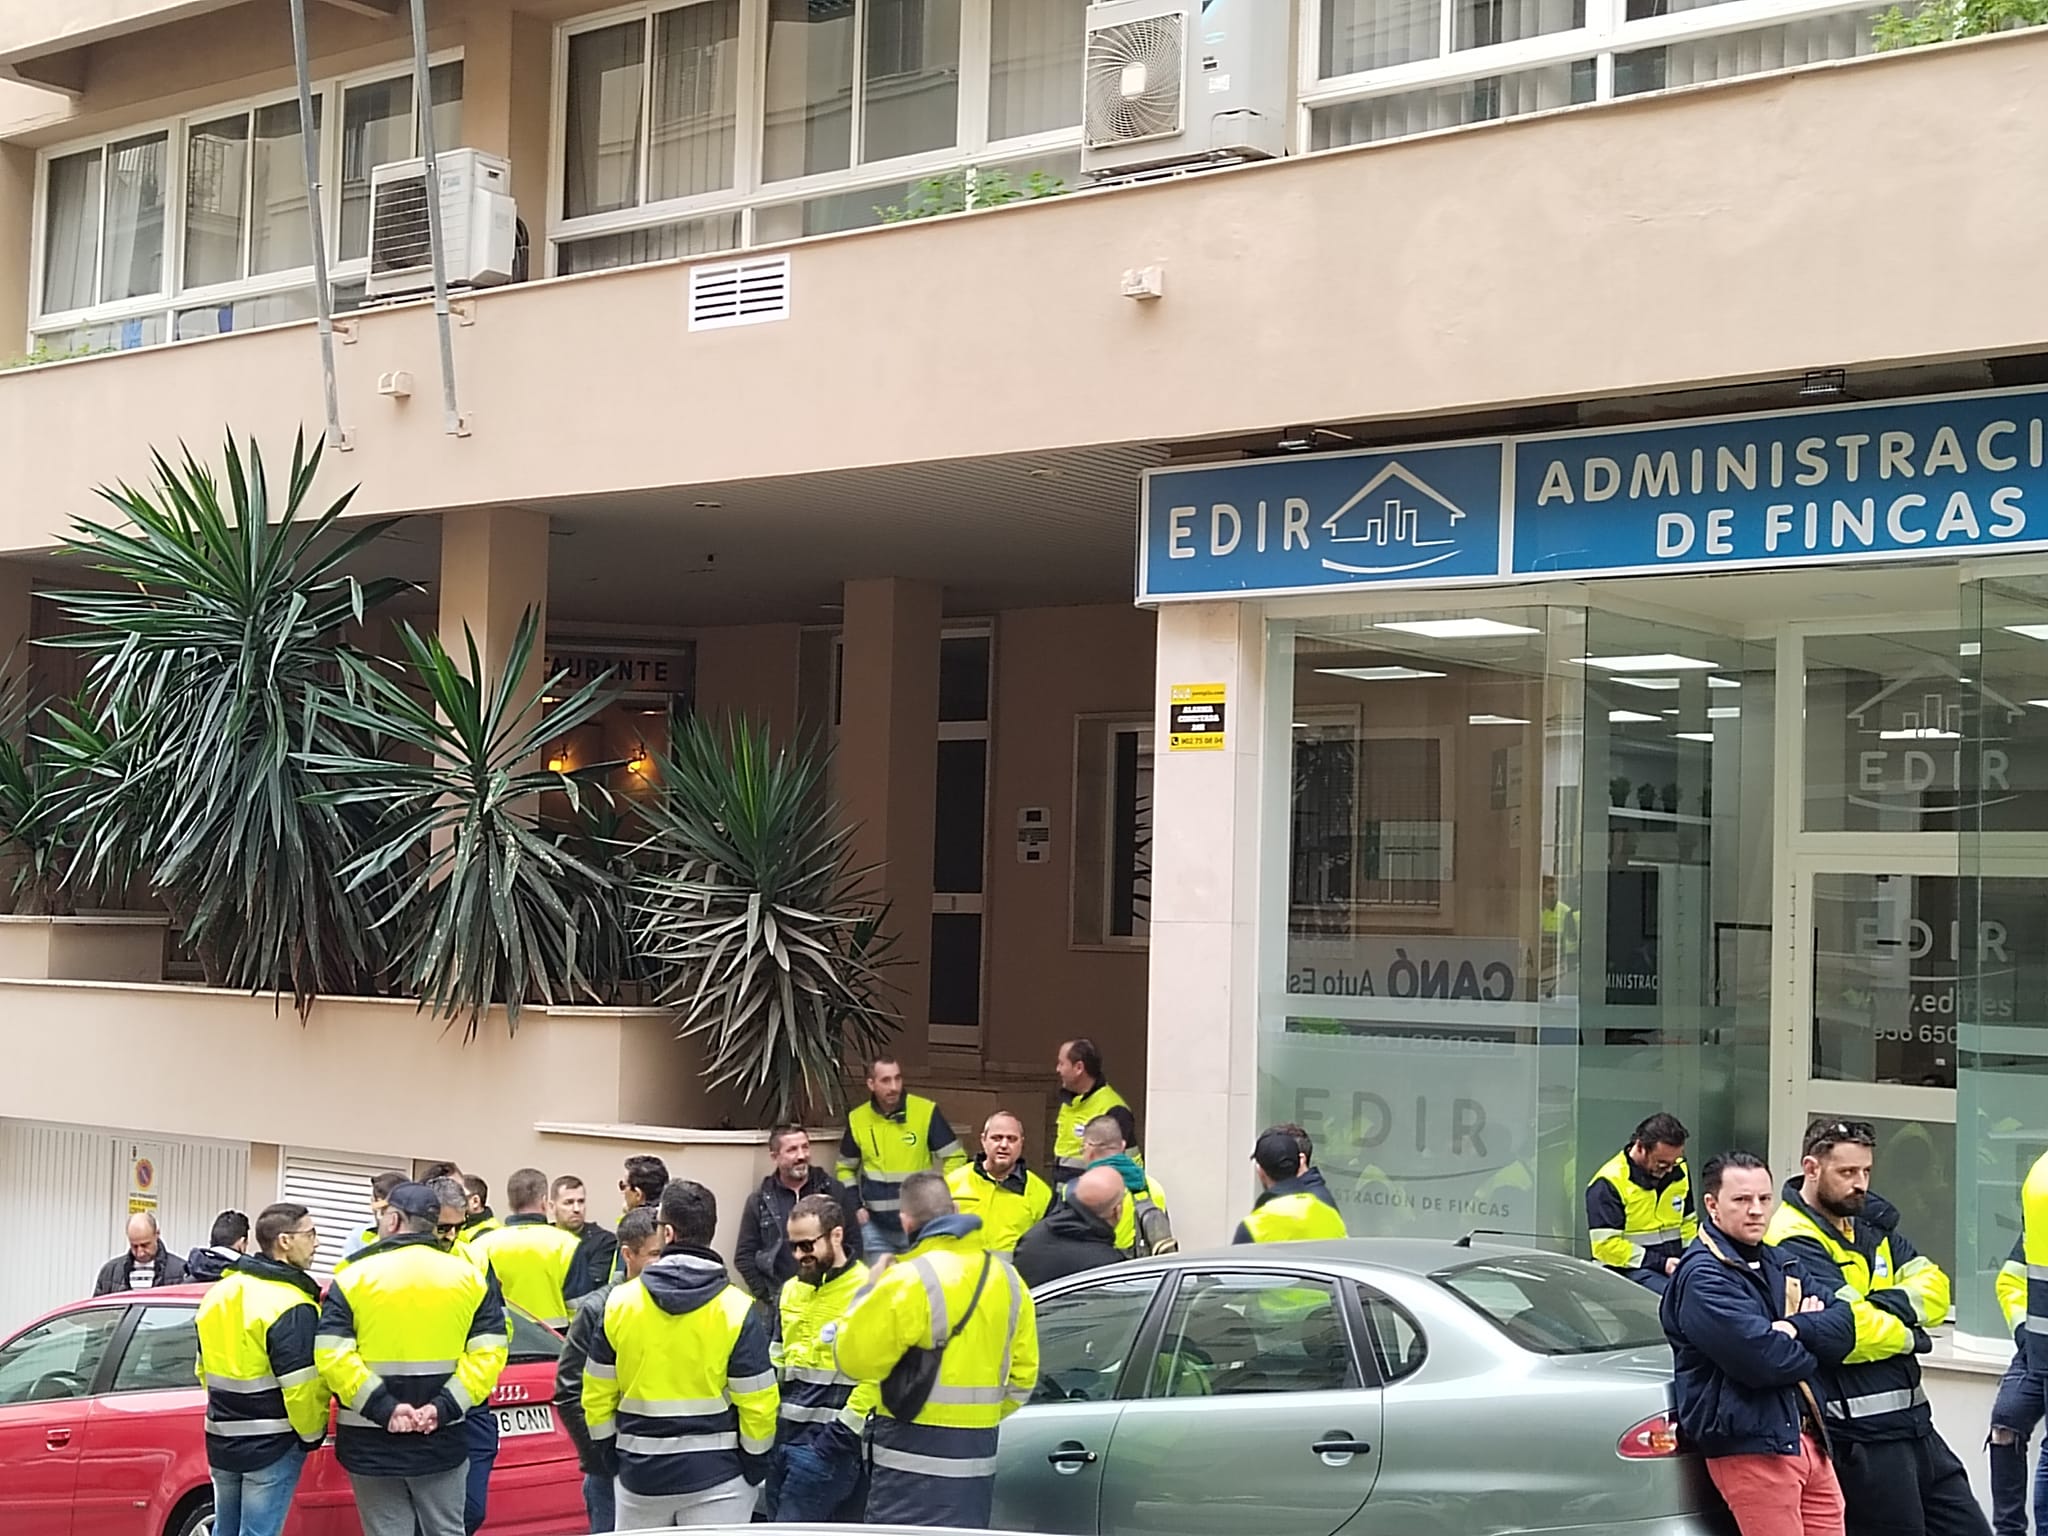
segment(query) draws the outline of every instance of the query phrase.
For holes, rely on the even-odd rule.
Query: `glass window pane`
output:
[[[1454,48],[1462,49],[1485,46],[1580,28],[1586,24],[1584,0],[1454,0]]]
[[[1047,1299],[1037,1305],[1040,1372],[1031,1402],[1104,1402],[1111,1401],[1157,1287],[1156,1276],[1121,1279]]]
[[[1376,1291],[1362,1285],[1357,1287],[1357,1295],[1365,1317],[1380,1378],[1383,1383],[1392,1383],[1418,1370],[1427,1355],[1426,1341],[1417,1323],[1404,1309]]]
[[[1152,736],[1149,730],[1121,730],[1112,735],[1112,783],[1109,862],[1109,932],[1111,937],[1141,939],[1149,937],[1150,860],[1152,836],[1153,770]]]
[[[1080,120],[1082,60],[1088,0],[993,0],[991,16],[991,67],[988,134],[992,141],[1076,125]]]
[[[1618,96],[1672,88],[1790,68],[1821,61],[1859,57],[1876,51],[1867,16],[1859,12],[1802,20],[1754,31],[1616,54],[1614,90]],[[1662,5],[1641,12],[1645,15],[1664,14]],[[1628,16],[1636,20],[1639,7],[1631,2]],[[1673,10],[1692,8],[1674,4]]]
[[[1964,648],[1977,644],[1974,633],[1931,629],[1879,635],[1811,637],[1805,656],[1806,771],[1804,776],[1805,824],[1808,831],[1957,831],[1960,817],[1982,816],[1985,828],[2037,825],[2048,804],[2038,796],[2014,797],[2009,787],[2012,742],[1979,754],[1967,751],[1966,718],[1977,708],[1977,689],[1964,665]],[[2048,714],[2030,720],[2022,702],[2007,702],[2011,729],[2048,746]],[[1987,691],[1983,705],[1990,711],[1999,701]]]
[[[107,151],[104,240],[100,299],[108,302],[160,292],[163,288],[164,213],[167,134],[160,133],[112,144]]]
[[[736,137],[736,89],[741,68],[738,0],[715,0],[656,15],[649,181],[649,201],[696,195],[733,186]]]
[[[930,973],[930,1023],[938,1025],[979,1026],[981,1010],[980,1003],[983,920],[979,913],[943,913],[932,917],[932,949]]]
[[[957,141],[959,82],[959,0],[867,0],[863,58],[863,162],[873,162],[948,146]]]
[[[855,41],[853,0],[770,0],[762,176],[771,181],[848,168],[851,162],[851,109]]]
[[[370,178],[373,167],[413,157],[412,92],[410,76],[400,76],[347,89],[343,99],[343,140],[341,149],[339,254],[343,260],[364,258],[368,255]]]
[[[987,739],[943,740],[939,743],[934,818],[935,825],[934,890],[938,893],[972,894],[982,892],[986,807]]]
[[[429,75],[434,141],[437,152],[462,146],[462,106],[464,77],[462,60],[430,67]]]
[[[62,1315],[27,1331],[0,1350],[0,1405],[79,1398],[87,1395],[122,1315],[117,1308],[99,1308]]]
[[[988,635],[946,637],[941,643],[939,698],[939,720],[947,722],[967,722],[986,721],[989,717],[991,643]]]
[[[166,315],[160,311],[124,319],[88,323],[38,334],[39,347],[54,357],[77,357],[156,345],[166,340]]]
[[[316,312],[314,289],[309,285],[282,292],[182,310],[175,317],[175,340],[188,340],[312,318]]]
[[[1441,0],[1321,0],[1320,71],[1323,78],[1371,70],[1438,56],[1441,50]]]
[[[1593,101],[1596,87],[1595,62],[1589,59],[1464,83],[1382,95],[1314,110],[1311,117],[1311,144],[1316,150],[1390,139],[1512,117]]]
[[[195,1310],[190,1308],[144,1307],[128,1340],[112,1382],[112,1391],[199,1390],[197,1373],[198,1345]]]
[[[561,275],[617,268],[735,249],[739,244],[739,216],[737,212],[564,243],[558,248],[557,263]]]
[[[1356,1385],[1347,1338],[1331,1283],[1326,1280],[1289,1276],[1211,1273],[1185,1276],[1175,1296],[1160,1343],[1160,1361],[1154,1384],[1157,1396],[1208,1397],[1265,1393],[1340,1390]]]
[[[237,280],[241,275],[241,249],[247,175],[249,121],[247,113],[190,127],[187,145],[183,287],[192,288]]]
[[[260,108],[255,114],[251,200],[252,212],[250,271],[254,274],[284,271],[312,264],[311,232],[308,218],[305,152],[296,100]],[[314,97],[314,132],[316,147],[321,123],[321,101]]]
[[[573,36],[569,46],[566,120],[565,215],[572,218],[635,206],[639,201],[645,23],[637,21]]]
[[[890,185],[850,192],[829,194],[797,203],[787,203],[757,210],[755,218],[755,245],[871,227],[888,222],[890,211],[908,203],[915,189],[912,184]]]
[[[1457,1265],[1431,1276],[1523,1348],[1544,1355],[1596,1353],[1664,1344],[1658,1295],[1615,1273],[1571,1260],[1545,1254]]]
[[[93,303],[101,202],[102,152],[96,149],[51,160],[48,167],[42,312],[54,313],[87,307]]]

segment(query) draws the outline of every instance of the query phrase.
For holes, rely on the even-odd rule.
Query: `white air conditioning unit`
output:
[[[438,154],[439,208],[446,278],[451,287],[473,287],[509,282],[513,276],[517,231],[516,209],[510,192],[509,165],[503,158],[463,147]],[[370,265],[365,292],[372,299],[431,290],[433,280],[425,160],[415,159],[374,166],[371,173]]]
[[[1082,171],[1098,180],[1181,164],[1273,158],[1286,152],[1289,91],[1290,8],[1276,0],[1096,0],[1086,14]]]

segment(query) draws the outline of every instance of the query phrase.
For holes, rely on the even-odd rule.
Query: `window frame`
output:
[[[1319,1387],[1270,1392],[1224,1394],[1204,1401],[1238,1400],[1252,1405],[1309,1393],[1378,1391],[1385,1386],[1355,1289],[1360,1282],[1349,1275],[1300,1267],[1279,1268],[1250,1263],[1232,1263],[1228,1255],[1171,1272],[1172,1285],[1163,1286],[1147,1319],[1150,1347],[1143,1361],[1144,1369],[1132,1383],[1128,1371],[1118,1390],[1122,1401],[1126,1385],[1136,1387],[1130,1398],[1150,1402],[1182,1402],[1195,1400],[1154,1391],[1158,1364],[1163,1360],[1168,1325],[1181,1293],[1203,1278],[1226,1277],[1258,1278],[1265,1289],[1283,1289],[1305,1283],[1327,1288],[1339,1317],[1348,1348],[1349,1379],[1343,1387]]]
[[[117,1347],[110,1347],[108,1361],[101,1374],[104,1383],[94,1396],[125,1396],[139,1393],[173,1391],[203,1391],[202,1381],[195,1373],[189,1381],[172,1386],[156,1384],[120,1384],[120,1375],[130,1352],[144,1332],[141,1325],[144,1315],[151,1311],[181,1314],[186,1324],[194,1330],[195,1362],[198,1357],[196,1326],[197,1304],[172,1300],[140,1300],[126,1306],[127,1316],[117,1338]]]
[[[880,192],[977,166],[989,166],[1081,149],[1078,92],[1073,125],[996,140],[988,136],[992,35],[992,0],[960,0],[959,86],[953,145],[879,161],[861,161],[863,49],[869,0],[854,0],[854,81],[849,122],[849,167],[772,181],[764,179],[768,0],[739,0],[742,71],[736,97],[735,164],[731,188],[650,203],[647,198],[655,14],[714,0],[640,0],[561,23],[555,29],[550,110],[545,276],[561,276],[561,247],[587,240],[726,215],[738,215],[736,250],[783,242],[757,240],[756,214],[840,193]],[[570,38],[639,18],[643,23],[640,201],[632,207],[570,219],[562,216],[566,184],[568,55]]]
[[[1035,1305],[1043,1306],[1083,1297],[1112,1285],[1149,1282],[1153,1289],[1140,1315],[1125,1362],[1108,1398],[1087,1400],[1089,1404],[1120,1403],[1142,1399],[1177,1278],[1172,1271],[1125,1273],[1126,1265],[1111,1265],[1083,1273],[1078,1283],[1064,1284],[1037,1297]],[[1073,1399],[1039,1401],[1035,1398],[1024,1406],[1056,1408],[1071,1405]]]
[[[116,324],[163,315],[166,345],[177,341],[176,320],[181,310],[219,306],[309,288],[315,279],[312,263],[187,289],[184,284],[189,138],[192,127],[237,116],[244,117],[253,136],[255,114],[264,108],[297,101],[297,89],[288,87],[230,98],[46,146],[36,154],[31,243],[28,340],[81,327]],[[163,262],[160,287],[152,294],[60,311],[44,311],[51,164],[56,160],[159,134],[166,134]],[[330,251],[329,280],[336,287],[365,277],[369,266],[367,255],[344,260],[338,255],[340,234],[342,114],[348,90],[412,75],[411,64],[400,62],[322,77],[311,87],[321,128],[320,166],[323,230]],[[240,236],[240,266],[247,269],[254,210],[245,205]],[[440,49],[429,56],[430,70],[465,61],[463,48]],[[101,251],[96,255],[94,293],[98,293],[103,262],[105,174],[102,170]],[[250,189],[254,161],[252,137],[243,185]],[[414,144],[417,149],[420,103],[414,95]]]
[[[1150,915],[1144,934],[1113,934],[1114,916],[1116,813],[1114,775],[1116,737],[1127,734],[1138,737],[1141,755],[1151,755],[1155,800],[1158,768],[1157,720],[1147,712],[1078,712],[1074,718],[1073,769],[1068,802],[1070,807],[1068,948],[1081,952],[1144,953],[1150,948]],[[1099,794],[1102,816],[1083,826],[1081,809],[1096,796],[1083,789],[1090,765],[1083,767],[1089,733],[1101,733],[1110,744],[1103,766],[1109,771],[1094,793]],[[1084,931],[1082,921],[1082,886],[1084,881],[1095,887],[1090,898],[1102,916],[1099,934]],[[1155,805],[1151,833],[1156,842],[1157,826]],[[1099,871],[1092,855],[1100,852]]]
[[[0,1343],[0,1347],[11,1347],[36,1330],[73,1319],[85,1320],[109,1313],[112,1317],[106,1344],[82,1393],[71,1398],[30,1400],[5,1406],[19,1407],[31,1402],[83,1402],[105,1395],[117,1362],[125,1352],[127,1338],[132,1331],[136,1305],[126,1302],[94,1306],[79,1306],[34,1320]]]

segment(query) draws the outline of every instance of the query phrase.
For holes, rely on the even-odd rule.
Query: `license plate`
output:
[[[554,1432],[555,1422],[551,1405],[538,1405],[498,1408],[494,1410],[498,1423],[501,1436],[509,1437],[548,1434]]]

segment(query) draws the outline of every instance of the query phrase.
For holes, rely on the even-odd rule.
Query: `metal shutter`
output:
[[[6,1261],[0,1264],[0,1338],[45,1310],[90,1294],[98,1268],[117,1250],[109,1246],[110,1210],[104,1192],[115,1176],[115,1147],[112,1135],[83,1128],[0,1118],[0,1231],[9,1235]]]
[[[410,1172],[411,1159],[380,1159],[351,1154],[285,1148],[280,1199],[306,1205],[320,1233],[314,1269],[317,1274],[329,1276],[343,1255],[350,1236],[369,1224],[370,1182],[380,1171],[395,1170]]]

